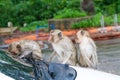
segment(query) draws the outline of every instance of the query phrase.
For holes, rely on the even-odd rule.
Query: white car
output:
[[[16,80],[12,78],[0,72],[0,80]]]
[[[120,80],[120,76],[113,74],[100,71],[88,68],[84,68],[71,66],[73,68],[77,71],[77,76],[75,80]]]

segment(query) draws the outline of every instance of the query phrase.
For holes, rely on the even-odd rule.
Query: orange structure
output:
[[[25,36],[21,37],[18,37],[10,39],[5,40],[4,42],[7,44],[8,44],[15,41],[26,39],[33,40],[37,40],[36,35],[37,34],[32,34],[30,35]],[[64,35],[69,36],[75,36],[76,33],[79,29],[75,30],[64,30],[63,33]],[[42,40],[40,41],[44,40],[47,40],[49,36],[49,33],[42,33],[40,32],[39,36],[40,34],[40,36],[38,40]],[[86,30],[91,34],[98,33],[98,28],[91,28],[89,29]],[[114,26],[108,26],[110,27],[105,27],[107,31],[108,32],[112,31],[113,27]],[[97,37],[98,37],[98,36],[97,35]]]

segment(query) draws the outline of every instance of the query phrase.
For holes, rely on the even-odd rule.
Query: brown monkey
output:
[[[76,42],[79,43],[80,55],[79,60],[80,66],[87,67],[96,68],[97,66],[98,61],[97,56],[96,46],[94,42],[90,37],[88,32],[84,30],[79,30],[81,31],[78,31],[76,35],[77,35],[77,37]]]
[[[50,61],[52,61],[53,57],[57,56],[57,57],[60,62],[61,63],[65,64],[65,63],[75,66],[77,61],[76,56],[76,50],[73,43],[72,42],[68,37],[63,35],[62,33],[63,32],[57,29],[54,30],[52,30],[51,29],[50,34],[48,41],[52,44],[54,51],[50,57]]]
[[[10,52],[15,55],[19,56],[19,58],[22,58],[29,54],[31,52],[33,52],[33,57],[36,59],[42,59],[42,56],[41,49],[38,43],[32,40],[19,40],[21,41],[14,42],[9,45],[8,50]]]

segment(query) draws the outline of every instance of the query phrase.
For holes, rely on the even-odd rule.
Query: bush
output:
[[[73,29],[83,28],[92,27],[99,27],[100,25],[100,18],[102,15],[103,14],[99,13],[97,14],[91,18],[89,19],[83,20],[79,22],[75,22],[72,26]]]
[[[21,27],[20,29],[22,32],[35,31],[37,26],[43,26],[41,27],[47,30],[48,30],[48,25],[47,21],[35,21],[31,23],[24,27]]]
[[[102,15],[103,14],[99,13],[97,14],[91,18],[86,20],[83,20],[79,22],[74,23],[72,26],[73,29],[83,28],[92,27],[100,27],[101,26],[100,19]],[[114,25],[114,16],[112,15],[108,16],[104,16],[104,25],[107,26]],[[118,15],[118,20],[119,22],[120,18]]]
[[[29,23],[35,20],[35,17],[33,16],[25,16],[24,19],[25,22]]]
[[[65,9],[58,11],[54,16],[55,19],[70,18],[72,18],[83,17],[87,15],[85,12],[81,12],[77,10],[71,9],[69,9],[65,8]]]
[[[117,15],[118,19],[118,23],[120,26],[120,14]]]
[[[106,26],[114,25],[114,15],[109,15],[111,16],[106,16],[104,19],[105,23],[105,27]]]

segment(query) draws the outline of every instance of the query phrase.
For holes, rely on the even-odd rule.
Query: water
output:
[[[99,41],[96,42],[98,49],[98,53],[99,65],[99,69],[103,71],[115,74],[120,75],[120,39],[113,39],[113,40]]]
[[[99,70],[115,74],[120,75],[120,39],[114,39],[114,40],[98,41],[96,41],[98,53],[98,58],[99,62],[98,69]],[[35,80],[33,75],[31,74],[32,70],[32,68],[27,66],[25,66],[13,60],[9,57],[6,54],[6,53],[0,50],[0,70],[1,72],[14,78],[17,80]],[[49,56],[50,56],[50,53],[52,53],[52,50],[43,50],[45,51],[41,51],[43,52],[43,56],[46,61],[47,61]]]

